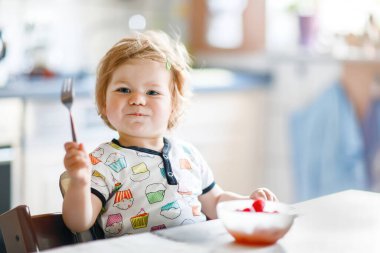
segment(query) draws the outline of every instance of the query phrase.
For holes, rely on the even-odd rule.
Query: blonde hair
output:
[[[168,129],[173,128],[177,123],[184,110],[184,106],[191,93],[186,83],[190,69],[190,57],[184,45],[177,40],[172,39],[165,33],[161,31],[148,31],[141,33],[137,33],[133,36],[124,38],[115,44],[105,55],[101,60],[98,67],[97,72],[95,95],[98,113],[106,124],[111,128],[115,130],[107,118],[102,112],[106,105],[106,92],[113,73],[118,67],[133,59],[146,59],[164,63],[172,75],[172,83],[170,88],[173,106],[173,111],[169,119],[168,125]]]

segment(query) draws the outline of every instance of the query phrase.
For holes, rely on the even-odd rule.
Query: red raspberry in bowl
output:
[[[265,205],[265,201],[262,199],[258,199],[254,201],[252,205],[252,206],[256,212],[263,212],[264,210]]]

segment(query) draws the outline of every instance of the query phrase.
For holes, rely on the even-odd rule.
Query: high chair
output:
[[[0,227],[7,253],[20,253],[37,252],[60,246],[69,245],[77,242],[75,236],[65,225],[63,221],[61,213],[50,213],[31,216],[29,207],[25,205],[20,205],[0,215]]]
[[[30,212],[29,207],[25,205],[20,205],[0,215],[0,230],[2,234],[5,247],[7,253],[20,253],[37,252],[56,247],[75,243],[95,240],[104,238],[104,233],[97,223],[87,231],[79,233],[74,233],[69,230],[64,223],[61,213],[51,213],[36,215],[31,215]],[[60,175],[59,186],[63,197],[69,185],[70,181],[69,175],[65,172]]]

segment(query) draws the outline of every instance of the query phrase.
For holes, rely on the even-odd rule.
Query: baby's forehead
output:
[[[150,60],[137,59],[135,60],[126,62],[117,67],[113,72],[111,76],[110,84],[116,84],[120,83],[141,85],[145,84],[149,84],[153,85],[156,84],[168,86],[173,82],[173,77],[171,71],[166,68],[164,63]]]
[[[138,75],[142,72],[146,71],[148,76],[155,75],[157,75],[157,73],[163,73],[159,75],[166,75],[170,74],[170,70],[169,72],[164,62],[155,60],[149,59],[134,58],[126,61],[125,62],[120,64],[114,69],[112,73],[113,75],[122,74],[127,74],[131,76]],[[139,77],[143,77],[145,76],[141,76]]]

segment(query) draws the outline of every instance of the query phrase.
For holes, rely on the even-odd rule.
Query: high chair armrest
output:
[[[37,241],[32,227],[32,223],[30,213],[28,206],[24,205],[20,205],[0,215],[0,227],[7,252],[33,252],[38,251],[38,246],[36,242]]]
[[[75,236],[65,225],[63,221],[61,213],[50,213],[31,216],[28,205],[20,205],[0,215],[0,228],[5,244],[6,252],[10,253],[14,252],[21,253],[36,252],[60,246],[72,244],[77,242]]]

